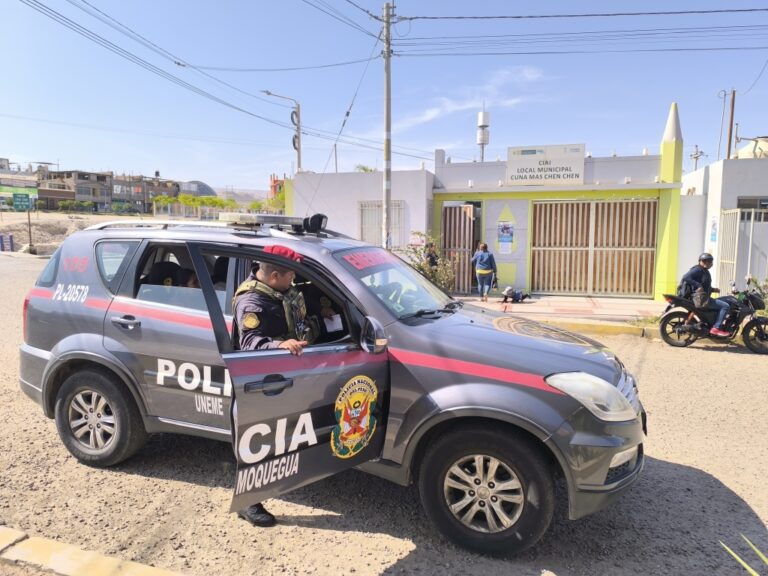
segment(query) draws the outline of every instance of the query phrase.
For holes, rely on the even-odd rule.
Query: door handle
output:
[[[244,385],[244,393],[262,392],[267,396],[279,394],[285,389],[293,386],[293,378],[286,378],[278,373],[265,376],[264,380],[253,382],[249,382]]]
[[[114,325],[129,329],[130,330],[141,326],[141,321],[130,315],[119,317],[112,317],[111,321]]]

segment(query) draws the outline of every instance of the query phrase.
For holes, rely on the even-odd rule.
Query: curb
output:
[[[539,322],[559,327],[569,331],[583,334],[604,335],[632,335],[649,339],[654,339],[658,337],[658,327],[646,327],[634,326],[623,324],[603,324],[588,322],[569,321],[563,320],[551,319],[543,320],[538,320]]]
[[[25,565],[31,565],[65,576],[80,576],[92,574],[118,574],[122,576],[184,576],[180,573],[79,549],[75,546],[40,537],[28,536],[25,532],[0,525],[0,566],[4,562],[19,563]]]

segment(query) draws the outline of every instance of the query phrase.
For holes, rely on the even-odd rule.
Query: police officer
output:
[[[234,311],[238,333],[239,349],[244,350],[275,349],[286,349],[295,355],[300,355],[307,344],[313,341],[317,333],[313,325],[306,315],[306,307],[302,294],[292,286],[295,274],[292,270],[270,262],[262,262],[237,289],[234,298]],[[276,518],[260,503],[238,512],[238,516],[246,520],[255,526],[268,527],[276,524]],[[264,248],[265,252],[297,262],[302,262],[302,257],[291,249],[284,246],[275,245]]]
[[[709,270],[713,264],[713,256],[708,253],[702,253],[699,257],[699,261],[697,265],[693,266],[682,278],[682,283],[687,283],[693,292],[703,293],[710,297],[712,292],[711,277]],[[720,336],[729,336],[729,333],[721,329],[722,323],[730,306],[724,301],[710,298],[708,307],[717,309],[718,315],[715,323],[710,332],[711,335]]]

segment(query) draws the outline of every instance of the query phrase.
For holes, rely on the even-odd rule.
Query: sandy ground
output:
[[[228,444],[172,435],[155,436],[138,456],[109,470],[92,469],[77,463],[59,441],[54,423],[18,389],[18,346],[22,338],[22,300],[46,261],[0,254],[0,316],[3,320],[0,350],[0,523],[98,552],[195,575],[222,574],[395,574],[572,575],[699,574],[730,575],[744,573],[718,544],[721,540],[755,563],[759,562],[739,537],[740,532],[768,552],[768,488],[767,359],[747,352],[743,347],[700,344],[683,351],[631,335],[602,338],[640,379],[641,396],[649,415],[646,468],[640,481],[608,510],[575,522],[568,521],[564,501],[559,503],[552,527],[536,548],[514,559],[498,560],[475,555],[446,543],[430,528],[415,492],[353,470],[268,503],[281,522],[273,529],[256,530],[227,512],[233,484],[234,464]]]
[[[28,217],[27,212],[19,213],[2,211],[0,215],[0,234],[6,235],[5,244],[5,249],[8,250],[8,235],[12,234],[14,238],[14,251],[20,251],[30,244],[30,228],[31,230],[31,242],[38,250],[38,254],[50,254],[63,239],[70,234],[99,222],[119,220],[139,220],[139,217],[131,217],[112,215],[69,214],[56,212],[31,212]]]

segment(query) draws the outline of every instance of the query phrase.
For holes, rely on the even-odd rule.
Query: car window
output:
[[[300,271],[288,266],[295,274],[291,287],[293,296],[290,302],[282,301],[281,306],[269,307],[276,317],[259,318],[258,324],[263,331],[260,335],[272,338],[274,340],[282,340],[284,334],[272,333],[275,326],[284,326],[285,310],[290,308],[297,314],[303,327],[304,333],[311,346],[341,341],[349,336],[349,328],[345,305],[321,284],[311,278],[302,276]],[[251,270],[255,274],[259,264],[247,259],[239,259],[234,268],[238,270]],[[233,312],[235,319],[233,330],[235,340],[233,348],[239,349],[238,332],[241,327],[237,325],[237,306]],[[235,300],[250,297],[244,293]]]
[[[440,309],[446,306],[452,299],[401,259],[380,248],[368,248],[345,250],[333,255],[356,278],[364,288],[379,299],[396,317],[401,318],[413,314],[420,310],[431,309]]]
[[[61,248],[58,248],[51,257],[38,278],[36,285],[43,287],[48,287],[53,285],[56,279],[61,250]]]
[[[130,241],[104,241],[97,244],[95,248],[97,266],[103,281],[114,294],[117,288],[116,284],[129,262],[131,257],[138,246],[138,242]]]
[[[142,272],[137,283],[136,299],[204,311],[208,310],[195,272],[191,267],[191,259],[186,247],[175,245],[171,247],[160,245],[154,245],[149,248],[144,258],[144,264],[139,268]],[[181,267],[179,261],[188,262],[190,267]]]

